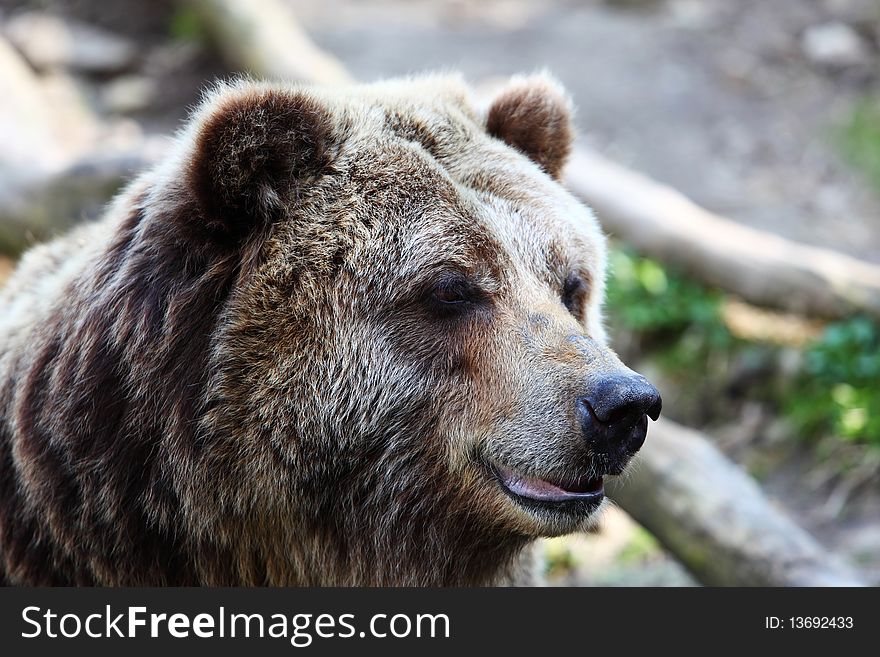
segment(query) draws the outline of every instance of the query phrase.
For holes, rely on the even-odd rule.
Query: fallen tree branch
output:
[[[752,303],[822,318],[839,318],[862,312],[880,318],[880,267],[831,250],[797,243],[774,234],[748,227],[714,214],[698,206],[677,191],[624,168],[586,149],[577,149],[567,169],[566,181],[571,190],[595,208],[606,229],[643,252],[664,262],[678,265],[701,280],[733,293]]]
[[[852,586],[862,584],[853,572],[837,561],[806,532],[770,504],[754,480],[717,450],[704,435],[668,420],[662,419],[650,427],[648,438],[637,459],[633,476],[618,484],[610,494],[615,501],[644,526],[704,584],[726,586]]]

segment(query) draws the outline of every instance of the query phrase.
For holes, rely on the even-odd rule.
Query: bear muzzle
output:
[[[630,459],[642,446],[646,438],[648,418],[658,420],[662,407],[662,399],[657,389],[644,377],[626,368],[621,372],[601,376],[590,384],[587,392],[576,399],[576,409],[583,437],[591,454],[604,465],[604,474],[619,475]]]
[[[538,475],[495,462],[492,469],[503,490],[518,503],[542,511],[552,510],[573,515],[585,516],[591,514],[604,500],[604,475],[620,475],[646,439],[648,419],[657,420],[663,407],[660,393],[647,379],[617,362],[618,366],[606,373],[592,376],[583,386],[580,394],[575,397],[575,414],[586,462],[571,468],[573,473],[582,472],[580,476],[546,473]]]

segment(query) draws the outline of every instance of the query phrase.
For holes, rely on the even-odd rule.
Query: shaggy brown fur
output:
[[[535,475],[560,477],[598,467],[580,440],[570,401],[584,381],[600,371],[622,367],[606,346],[599,307],[603,296],[604,242],[591,215],[542,170],[558,178],[571,138],[566,98],[545,78],[517,80],[485,112],[476,109],[465,86],[455,78],[428,77],[339,90],[293,88],[244,82],[219,87],[204,101],[167,161],[130,185],[101,221],[29,252],[0,296],[0,576],[18,584],[209,585],[264,584],[488,584],[515,575],[524,549],[538,536],[574,531],[591,520],[521,507],[502,492],[489,467],[498,461]]]

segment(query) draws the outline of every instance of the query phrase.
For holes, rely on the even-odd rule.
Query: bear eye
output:
[[[461,311],[483,300],[484,296],[481,290],[476,285],[466,278],[457,274],[452,274],[443,277],[433,283],[428,296],[429,303],[438,311],[442,313],[452,313]]]
[[[587,286],[581,277],[575,274],[569,274],[564,282],[561,296],[563,303],[570,313],[577,317],[581,316],[587,292]]]

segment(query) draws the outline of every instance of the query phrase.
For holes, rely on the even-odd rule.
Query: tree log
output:
[[[636,459],[632,476],[616,484],[608,494],[636,520],[644,526],[703,584],[720,586],[861,586],[857,576],[834,558],[809,535],[770,503],[752,478],[715,448],[704,435],[668,420],[662,419],[650,426],[648,439]]]
[[[748,227],[714,214],[698,206],[677,191],[617,165],[594,153],[581,148],[574,153],[568,166],[566,180],[570,189],[593,207],[606,229],[641,251],[666,263],[678,265],[699,279],[733,293],[756,305],[774,307],[814,317],[839,318],[862,312],[880,318],[880,267],[834,251],[794,242],[774,234]]]

